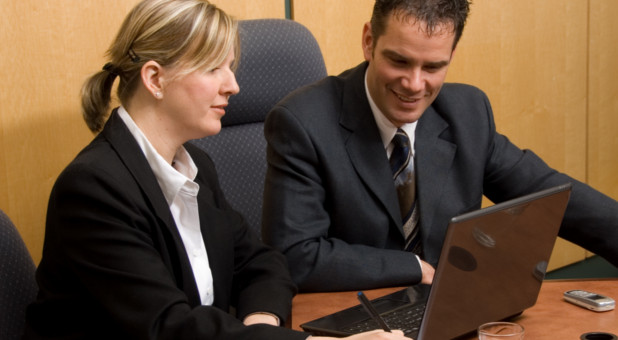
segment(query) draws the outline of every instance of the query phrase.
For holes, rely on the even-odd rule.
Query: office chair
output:
[[[25,319],[25,313],[27,305],[35,299],[37,291],[37,285],[35,279],[35,265],[19,233],[7,215],[0,209],[0,339],[5,340],[15,340],[20,339],[24,331]]]
[[[236,76],[240,89],[240,93],[231,97],[225,115],[222,120],[222,131],[217,135],[191,141],[204,150],[214,159],[220,182],[226,198],[235,209],[243,214],[250,227],[260,236],[264,179],[266,171],[266,143],[263,133],[264,120],[270,109],[282,98],[295,89],[323,78],[327,75],[323,58],[319,47],[313,35],[302,25],[293,21],[281,19],[260,19],[239,21],[239,31],[241,43],[240,61]]]

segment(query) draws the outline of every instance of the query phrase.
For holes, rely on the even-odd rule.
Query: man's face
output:
[[[429,36],[425,31],[424,23],[412,19],[402,19],[391,14],[388,19],[385,31],[377,40],[375,47],[370,24],[366,23],[363,32],[363,50],[365,59],[369,62],[367,77],[368,89],[375,103],[385,116],[396,126],[417,121],[436,98],[444,82],[453,53],[454,33],[451,25],[440,26]]]

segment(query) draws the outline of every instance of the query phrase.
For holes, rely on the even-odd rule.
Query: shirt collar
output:
[[[124,107],[120,106],[118,110],[118,114],[128,128],[140,147],[153,171],[158,182],[169,205],[171,205],[177,195],[184,186],[185,191],[192,195],[197,195],[200,186],[194,180],[197,174],[197,168],[191,157],[184,147],[180,147],[174,157],[173,162],[173,166],[165,161],[163,157],[159,154],[133,120]]]
[[[397,127],[387,118],[377,106],[372,98],[367,85],[367,72],[366,70],[364,79],[365,89],[369,104],[380,133],[384,148],[388,151],[392,140],[397,131]],[[401,127],[407,134],[414,153],[415,132],[417,121],[405,124]]]

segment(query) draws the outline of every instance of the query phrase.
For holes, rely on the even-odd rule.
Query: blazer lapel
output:
[[[103,133],[106,138],[114,148],[117,153],[140,186],[153,206],[155,214],[168,226],[175,230],[175,224],[167,203],[154,174],[145,158],[141,149],[122,120],[114,109],[108,121],[109,128],[104,129]]]
[[[363,63],[351,71],[344,84],[343,93],[343,108],[340,123],[344,129],[342,134],[345,139],[346,147],[351,162],[359,176],[371,192],[376,195],[402,233],[402,220],[400,215],[398,201],[392,179],[391,171],[388,165],[388,161],[375,119],[369,105],[364,86],[364,77],[367,63]]]
[[[443,197],[445,188],[457,148],[455,144],[440,138],[441,133],[449,127],[448,123],[442,119],[433,107],[429,107],[419,121],[416,131],[415,152],[417,191],[417,199],[419,203],[420,224],[423,244],[431,244],[440,243],[443,241],[431,238],[442,234],[428,229],[432,227],[434,217],[432,213],[438,211],[441,200],[449,198]]]
[[[364,63],[349,72],[343,90],[343,108],[340,122],[349,157],[357,173],[365,184],[378,198],[402,233],[402,221],[399,211],[398,201],[391,177],[391,172],[376,122],[371,111],[366,94],[364,84],[364,76],[367,64]],[[422,242],[433,242],[432,235],[436,234],[429,231],[433,223],[435,207],[439,206],[449,174],[456,151],[456,145],[440,137],[441,133],[448,129],[448,123],[430,106],[420,119],[416,129],[415,148],[416,175],[417,181],[417,199],[419,203],[420,225],[423,237]]]
[[[101,133],[108,140],[141,188],[144,192],[146,198],[152,206],[153,211],[172,236],[174,244],[178,252],[178,258],[180,262],[180,268],[174,268],[181,271],[181,277],[177,277],[178,283],[183,289],[192,305],[200,305],[200,299],[199,295],[193,274],[190,270],[191,267],[180,235],[178,231],[169,207],[153,172],[143,154],[141,149],[122,120],[114,110],[109,118],[105,128]],[[189,268],[189,270],[184,270],[184,268]]]

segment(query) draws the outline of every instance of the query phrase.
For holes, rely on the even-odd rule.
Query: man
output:
[[[370,23],[364,25],[362,46],[366,62],[335,77],[330,77],[293,93],[277,105],[268,116],[265,127],[268,144],[268,168],[264,193],[263,238],[286,255],[293,278],[303,291],[349,290],[431,283],[442,245],[449,219],[457,215],[480,208],[483,194],[496,203],[567,182],[573,182],[573,192],[560,233],[561,237],[579,244],[618,265],[618,203],[588,186],[550,168],[531,151],[519,149],[497,131],[488,98],[479,90],[467,85],[443,84],[469,11],[468,0],[377,0]],[[399,173],[412,174],[401,181]]]

